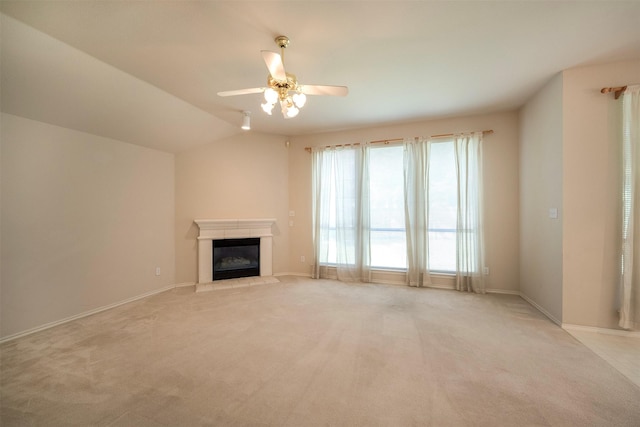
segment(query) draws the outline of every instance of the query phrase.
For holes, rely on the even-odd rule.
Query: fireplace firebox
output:
[[[213,281],[236,278],[256,276],[260,276],[260,238],[246,238],[244,239],[234,239],[212,240],[213,258]]]

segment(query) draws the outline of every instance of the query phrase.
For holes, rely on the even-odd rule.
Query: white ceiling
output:
[[[609,1],[594,2],[558,1],[543,2],[427,1],[250,1],[1,1],[1,12],[109,65],[118,72],[135,77],[189,104],[201,113],[208,112],[220,130],[209,138],[223,137],[238,130],[242,110],[251,110],[253,131],[293,136],[302,134],[432,118],[500,111],[519,107],[556,72],[577,66],[640,58],[640,1],[619,2]],[[215,95],[220,91],[265,86],[267,74],[260,50],[279,51],[272,39],[282,33],[292,40],[286,52],[286,68],[304,84],[347,85],[351,93],[345,98],[311,96],[298,117],[286,121],[276,109],[271,117],[260,110],[261,94],[224,98]],[[47,121],[73,121],[88,107],[84,105],[49,114]],[[109,113],[101,114],[102,103],[97,98],[91,107],[104,121],[95,133],[109,136]],[[12,100],[3,99],[3,111],[11,112],[17,108]],[[137,135],[118,137],[136,143]],[[124,90],[118,86],[108,88],[117,95]],[[56,107],[53,101],[49,107],[38,106],[38,111]],[[34,116],[34,107],[21,106]],[[159,147],[171,151],[179,151],[179,147]],[[3,72],[6,51],[3,39]],[[13,81],[4,79],[2,84],[11,86]],[[82,130],[91,131],[93,125],[85,125]],[[29,91],[29,84],[19,90]]]

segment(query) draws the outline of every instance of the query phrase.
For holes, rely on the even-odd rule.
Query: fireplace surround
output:
[[[273,241],[272,227],[276,220],[270,219],[200,219],[193,221],[199,226],[198,247],[198,283],[209,283],[213,281],[213,240],[260,238],[260,276],[272,276],[273,261]]]

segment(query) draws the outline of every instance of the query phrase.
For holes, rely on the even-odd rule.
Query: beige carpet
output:
[[[1,425],[90,426],[450,426],[640,426],[640,389],[604,361],[517,296],[475,295],[452,291],[378,285],[349,285],[338,282],[285,277],[277,284],[195,293],[192,288],[179,288],[1,345]]]

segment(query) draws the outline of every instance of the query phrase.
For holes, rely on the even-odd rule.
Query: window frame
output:
[[[375,265],[372,262],[371,267],[371,271],[390,272],[406,272],[408,268],[405,264],[405,267],[393,267],[389,266]],[[406,228],[400,228],[382,227],[378,228],[374,227],[370,227],[370,233],[379,232],[397,232],[406,233]],[[433,228],[429,227],[428,233],[453,233],[455,238],[457,231],[455,228]],[[432,269],[428,270],[434,275],[451,276],[455,276],[455,265],[453,270]],[[392,148],[402,148],[402,144],[389,144],[379,147],[371,147],[375,150],[380,150]],[[320,261],[320,266],[332,267],[336,267],[337,265],[335,261],[325,260],[327,261]],[[447,139],[439,141],[434,141],[431,143],[438,144],[448,143],[453,145],[454,143],[453,139]],[[336,228],[330,226],[326,229],[329,231],[328,241],[331,242],[330,236],[333,234],[335,237]],[[328,258],[331,253],[331,244],[329,244],[329,249],[327,255]],[[332,184],[335,179],[335,174],[331,178]],[[405,261],[406,263],[406,249],[405,251]],[[334,190],[331,194],[335,195]],[[373,173],[371,169],[369,173]]]

